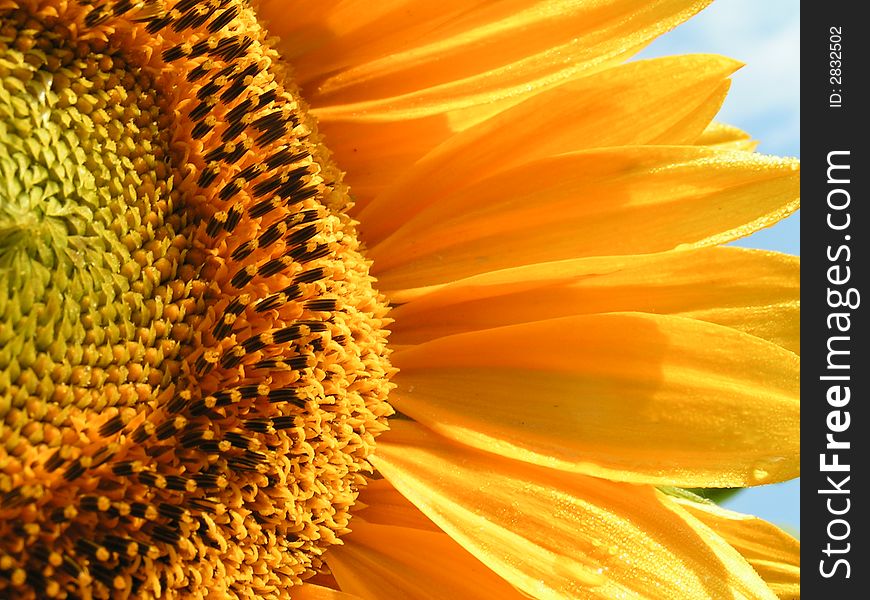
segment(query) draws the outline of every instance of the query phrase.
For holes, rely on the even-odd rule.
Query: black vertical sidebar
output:
[[[804,598],[866,599],[870,573],[866,513],[870,508],[870,475],[866,466],[870,436],[868,382],[870,378],[870,333],[864,304],[870,304],[870,293],[865,284],[870,266],[867,251],[870,222],[868,211],[868,132],[870,128],[867,67],[870,31],[859,11],[863,2],[803,2],[801,36],[802,217],[801,221],[802,357],[802,477],[801,492],[802,594]]]

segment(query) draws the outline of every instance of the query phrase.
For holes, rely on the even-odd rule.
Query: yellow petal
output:
[[[663,599],[724,598],[773,598],[765,586],[739,554],[713,536],[706,536],[658,499],[655,489],[564,473],[504,459],[499,456],[453,445],[416,423],[398,420],[389,433],[381,437],[373,463],[397,488],[451,536],[502,577],[526,593],[542,600],[573,598],[659,598]]]
[[[326,561],[341,588],[370,600],[442,600],[447,597],[466,600],[522,600],[523,596],[442,531],[432,531],[366,522],[365,518],[355,518],[352,525],[353,532],[344,538],[344,545],[332,548],[326,555]]]
[[[678,247],[705,246],[726,242],[772,224],[798,208],[800,170],[797,161],[701,147],[659,147],[644,146],[582,151],[535,161],[495,175],[447,196],[401,225],[390,236],[367,251],[382,291],[438,284],[485,272],[533,263],[584,257],[660,252]]]
[[[494,173],[532,160],[585,148],[654,143],[669,144],[693,143],[707,125],[723,99],[729,76],[740,64],[718,56],[697,55],[665,58],[631,63],[604,70],[540,93],[493,117],[452,137],[421,159],[389,190],[371,202],[360,214],[363,236],[371,246],[413,215],[448,194]]]
[[[396,409],[448,437],[477,448],[545,466],[619,480],[691,487],[737,487],[790,479],[799,473],[799,357],[773,344],[728,328],[678,317],[630,313],[613,313],[552,319],[444,337],[394,353],[392,363],[400,369],[391,402]]]
[[[415,41],[419,36],[453,17],[462,7],[460,0],[445,0],[439,3],[423,0],[381,0],[375,3],[364,0],[343,0],[339,2],[293,2],[290,11],[286,0],[259,0],[257,15],[268,27],[270,33],[281,38],[273,41],[284,58],[298,67],[299,73],[293,76],[299,81],[312,78],[311,73],[320,74],[335,71],[390,51],[396,51]],[[348,51],[349,44],[355,44],[354,51]],[[327,62],[328,55],[333,62]]]
[[[582,314],[609,312],[643,312],[680,315],[729,326],[766,339],[799,354],[799,334],[800,259],[796,257],[770,252],[729,247],[712,247],[647,255],[596,257],[537,264],[486,273],[450,283],[399,306],[392,311],[391,343],[415,344],[452,334],[532,321]],[[404,294],[390,296],[393,303],[402,303]]]
[[[387,479],[368,481],[366,486],[361,492],[354,509],[354,514],[359,516],[369,523],[435,531],[441,531],[438,527],[396,490]]]
[[[800,597],[800,543],[790,535],[762,519],[728,510],[712,505],[706,505],[680,499],[673,499],[690,513],[713,529],[744,556],[776,594],[783,600],[790,600]]]
[[[490,94],[504,88],[518,88],[521,83],[529,85],[556,72],[578,72],[600,61],[640,48],[654,38],[682,22],[709,3],[680,0],[652,0],[647,2],[608,0],[596,2],[511,0],[495,3],[471,3],[452,0],[379,3],[375,6],[348,1],[314,11],[303,9],[289,18],[281,2],[261,2],[260,14],[270,22],[270,29],[281,36],[278,46],[294,64],[296,80],[304,85],[304,96],[315,105],[355,102],[399,96],[432,88],[448,87],[439,94],[443,99],[469,93]],[[459,81],[461,91],[451,87]]]
[[[338,164],[347,172],[346,178],[355,202],[354,212],[359,213],[375,197],[384,192],[394,184],[398,175],[406,171],[419,158],[454,133],[449,123],[441,116],[373,123],[360,122],[352,119],[326,119],[320,121],[319,129],[325,136]]]
[[[290,596],[291,600],[363,600],[360,596],[309,583],[303,583],[303,585],[292,588]]]
[[[710,124],[696,141],[696,145],[703,145],[712,146],[723,150],[754,151],[758,144],[749,134],[734,126],[714,122]]]

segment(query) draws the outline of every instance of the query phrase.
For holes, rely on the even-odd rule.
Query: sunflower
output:
[[[798,163],[759,155],[746,133],[713,122],[738,63],[713,55],[624,62],[638,49],[701,9],[705,2],[683,0],[284,2],[276,0],[0,0],[0,540],[0,596],[12,598],[482,598],[791,598],[799,595],[797,542],[770,524],[720,508],[682,489],[738,487],[781,481],[798,475],[798,260],[793,257],[721,245],[776,222],[797,209]]]

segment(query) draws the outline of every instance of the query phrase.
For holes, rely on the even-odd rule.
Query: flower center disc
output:
[[[287,589],[319,571],[321,553],[345,531],[378,433],[386,429],[390,367],[387,357],[384,302],[374,288],[347,209],[347,192],[297,94],[249,6],[236,0],[83,4],[35,0],[0,5],[0,467],[0,597],[286,597]]]

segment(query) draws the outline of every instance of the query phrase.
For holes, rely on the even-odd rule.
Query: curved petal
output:
[[[383,122],[369,123],[345,119],[325,119],[318,114],[319,129],[339,165],[346,171],[345,181],[351,186],[351,193],[355,201],[354,212],[358,213],[368,205],[373,198],[385,192],[416,160],[455,133],[444,116]]]
[[[728,328],[684,318],[633,313],[614,313],[552,319],[444,337],[394,353],[392,363],[400,369],[390,403],[398,410],[451,439],[512,458],[569,471],[627,481],[691,487],[739,487],[789,479],[799,474],[799,358],[778,346]]]
[[[309,2],[302,0],[258,0],[257,14],[276,38],[273,43],[286,60],[294,65],[296,81],[303,83],[331,73],[338,72],[381,56],[402,51],[416,44],[421,37],[429,35],[467,8],[468,3],[460,0],[381,0],[374,2],[363,0],[343,0],[327,2]]]
[[[330,549],[325,559],[341,588],[368,600],[442,600],[447,597],[468,600],[523,600],[523,596],[444,532],[372,523],[356,517],[353,522],[353,532],[344,538],[345,544]]]
[[[678,0],[537,3],[531,7],[523,0],[523,11],[507,2],[474,4],[456,0],[362,3],[352,0],[336,3],[299,3],[288,12],[286,2],[260,1],[260,14],[280,38],[279,47],[294,64],[296,76],[324,134],[355,195],[358,211],[395,181],[395,176],[447,138],[547,88],[617,63],[701,9],[708,1]],[[449,51],[474,55],[473,61],[445,58]],[[506,45],[508,52],[497,52],[497,44]],[[528,53],[519,55],[520,40]]]
[[[290,596],[291,600],[364,600],[360,596],[309,583],[303,583],[302,585],[292,588]]]
[[[356,102],[397,96],[460,82],[480,94],[492,94],[503,88],[516,88],[562,71],[582,70],[589,65],[636,49],[700,11],[709,1],[678,0],[600,0],[596,2],[506,0],[498,2],[461,2],[454,0],[367,3],[345,1],[313,10],[303,6],[288,13],[286,3],[261,1],[260,12],[272,32],[281,36],[278,47],[295,66],[296,78],[304,87],[305,97],[315,105]],[[462,95],[454,89],[442,92],[443,97]]]
[[[780,529],[762,519],[728,510],[712,505],[695,503],[688,500],[673,499],[687,511],[714,530],[743,555],[776,594],[783,600],[789,600],[800,598],[800,542]]]
[[[698,145],[704,145],[718,148],[724,150],[746,151],[750,152],[755,151],[758,144],[749,134],[736,127],[721,123],[714,122],[709,125],[695,143]]]
[[[732,152],[700,147],[666,147],[644,146],[589,150],[540,160],[505,171],[446,197],[397,228],[387,239],[369,248],[367,256],[375,262],[372,271],[378,278],[380,289],[390,290],[437,284],[488,271],[535,263],[572,258],[660,252],[679,247],[698,247],[723,243],[770,225],[797,209],[800,195],[799,162],[744,152]]]
[[[664,58],[630,63],[601,71],[542,92],[495,116],[450,138],[417,162],[394,186],[371,202],[359,215],[362,235],[369,245],[373,245],[415,214],[450,193],[499,171],[545,157],[586,148],[629,145],[693,143],[718,110],[729,84],[727,77],[740,65],[734,61],[716,56],[699,55]]]
[[[409,294],[391,294],[391,302],[402,304],[392,310],[391,344],[416,344],[447,335],[533,321],[574,315],[608,312],[644,312],[685,316],[728,326],[757,336],[799,353],[800,258],[778,253],[729,247],[710,247],[700,249],[644,255],[587,258],[530,265],[481,274],[450,283],[416,297]]]
[[[441,531],[437,526],[396,490],[387,479],[368,481],[366,486],[361,492],[354,510],[354,514],[359,516],[369,523],[432,531]]]
[[[737,598],[769,599],[774,597],[739,554],[705,530],[699,530],[659,500],[654,488],[624,484],[578,475],[569,475],[457,446],[412,422],[396,421],[392,430],[381,438],[372,463],[406,496],[430,518],[489,567],[524,592],[542,600],[570,598],[643,598],[680,599]]]

